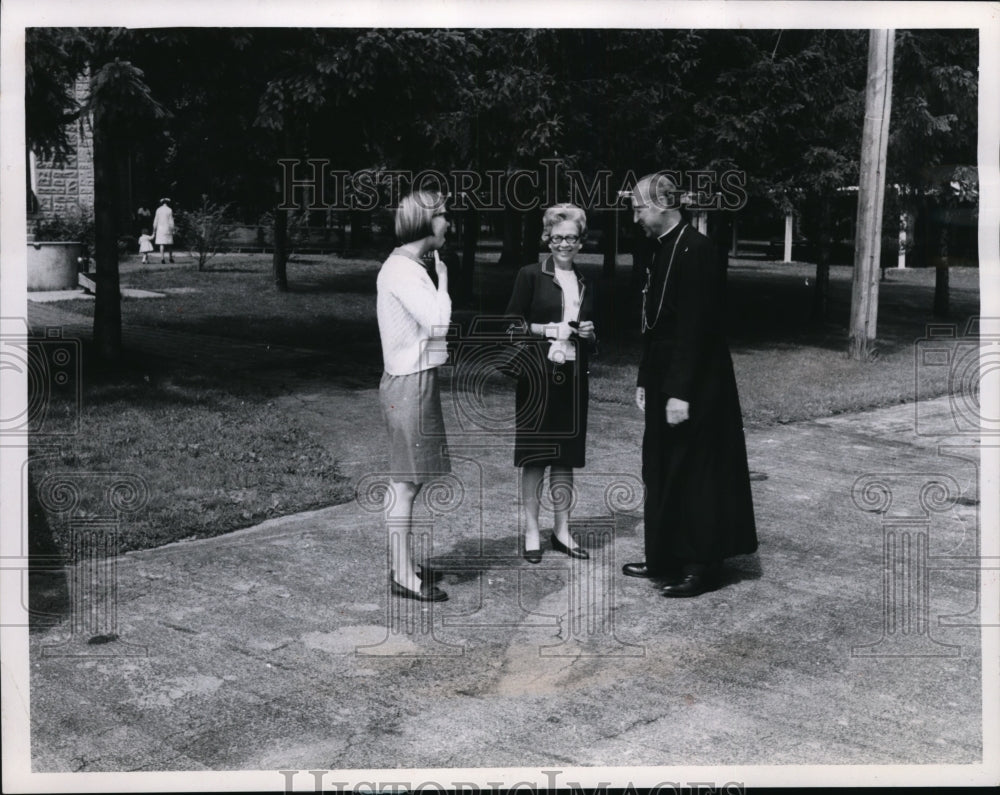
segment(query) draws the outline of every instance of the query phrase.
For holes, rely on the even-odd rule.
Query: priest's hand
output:
[[[644,387],[636,387],[635,402],[637,406],[641,411],[645,411],[645,391]]]
[[[672,397],[668,399],[666,406],[666,421],[669,426],[675,426],[687,420],[689,416],[689,402],[680,399]]]

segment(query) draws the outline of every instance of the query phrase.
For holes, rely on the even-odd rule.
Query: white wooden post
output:
[[[899,247],[897,269],[905,269],[906,265],[906,246],[908,233],[907,224],[907,215],[904,211],[900,216]]]
[[[784,255],[783,262],[787,263],[792,261],[792,246],[793,224],[793,212],[787,211],[785,218],[785,228],[784,251]]]
[[[732,235],[730,256],[735,257],[737,256],[738,246],[738,220],[734,217],[732,224]]]

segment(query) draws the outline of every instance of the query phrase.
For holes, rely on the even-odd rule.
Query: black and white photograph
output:
[[[761,787],[1000,785],[1000,3],[500,2],[81,3],[13,0],[0,8],[2,216],[0,220],[0,634],[4,792],[553,792],[745,793]]]

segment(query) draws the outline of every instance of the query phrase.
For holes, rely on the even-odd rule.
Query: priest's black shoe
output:
[[[588,552],[580,547],[570,548],[561,542],[554,533],[551,536],[551,542],[553,550],[563,553],[573,558],[586,560],[590,557]]]
[[[632,577],[643,578],[652,578],[657,576],[649,570],[645,562],[634,562],[625,564],[622,569],[624,575]]]
[[[697,596],[707,592],[715,590],[718,586],[718,570],[714,567],[698,567],[693,569],[687,567],[677,580],[668,583],[660,589],[663,596],[680,598]]]

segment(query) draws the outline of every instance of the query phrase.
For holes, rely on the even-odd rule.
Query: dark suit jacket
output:
[[[540,262],[524,266],[518,272],[512,294],[505,313],[526,332],[529,324],[536,323],[544,324],[561,322],[563,314],[563,294],[562,289],[555,277],[555,266],[550,255]],[[595,291],[591,280],[585,278],[574,265],[581,296],[580,321],[590,320],[595,322],[595,329],[599,333],[594,315]],[[577,344],[577,356],[586,357],[593,346],[588,344]],[[538,338],[540,343],[545,341]]]
[[[540,262],[527,265],[521,268],[517,275],[511,297],[505,314],[523,318],[526,323],[557,323],[561,321],[563,310],[563,296],[562,289],[555,277],[555,264],[549,255]],[[593,304],[593,288],[576,267],[574,267],[581,293],[581,308],[579,320],[592,320]]]

